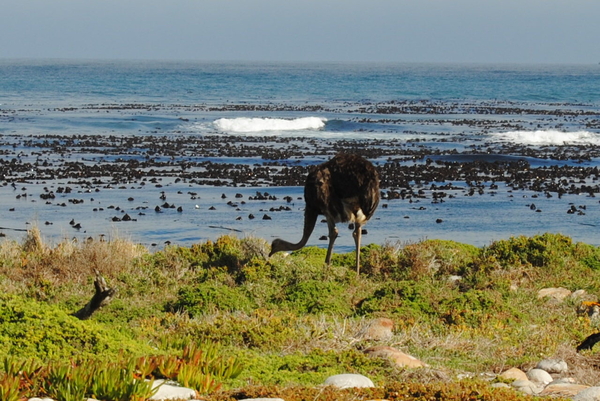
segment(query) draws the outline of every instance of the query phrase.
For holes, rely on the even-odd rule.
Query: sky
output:
[[[596,0],[142,0],[2,0],[0,11],[0,59],[29,58],[242,61],[309,62],[402,62],[599,64],[600,57],[600,1]]]

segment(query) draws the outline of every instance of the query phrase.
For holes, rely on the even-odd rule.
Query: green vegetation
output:
[[[151,380],[162,378],[177,380],[214,400],[271,396],[293,401],[303,399],[337,399],[343,391],[316,387],[328,376],[340,373],[367,374],[377,385],[376,389],[353,390],[354,399],[400,399],[407,396],[417,399],[483,399],[522,399],[514,391],[492,390],[488,383],[456,380],[457,373],[496,373],[513,366],[528,368],[543,358],[561,357],[573,364],[594,358],[594,350],[575,355],[576,345],[599,328],[588,316],[576,314],[581,301],[595,301],[600,288],[600,249],[557,234],[510,238],[479,248],[450,241],[430,240],[408,244],[369,245],[363,249],[361,276],[355,276],[352,253],[334,255],[331,266],[324,266],[324,249],[307,247],[289,256],[279,254],[267,259],[269,245],[261,239],[225,237],[188,247],[171,246],[155,253],[126,241],[46,244],[35,229],[20,243],[8,240],[0,244],[0,361],[0,400],[17,400],[24,396],[49,396],[61,401],[93,396],[108,400],[145,400],[151,393]],[[91,299],[95,270],[118,292],[114,300],[84,322],[70,315]],[[392,345],[426,362],[430,367],[413,370],[400,368],[385,360],[369,358],[361,350],[375,344]],[[364,340],[357,334],[376,316],[394,320],[394,335],[387,343]],[[568,298],[560,302],[537,297],[540,288],[559,287],[588,292],[583,299]],[[581,384],[595,384],[600,377],[587,374],[577,378]]]

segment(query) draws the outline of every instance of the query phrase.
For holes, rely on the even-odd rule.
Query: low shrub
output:
[[[84,358],[109,357],[117,355],[122,351],[134,354],[146,352],[150,350],[149,346],[92,320],[81,321],[61,310],[56,306],[12,295],[0,295],[0,355],[11,355],[23,358],[33,357],[45,360],[55,360],[75,358]]]

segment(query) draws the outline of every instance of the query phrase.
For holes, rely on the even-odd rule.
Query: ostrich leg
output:
[[[362,227],[359,223],[355,223],[355,228],[353,233],[353,237],[355,242],[356,248],[356,266],[357,276],[359,275],[360,269],[360,249],[361,243]]]
[[[328,219],[327,221],[329,232],[329,243],[325,262],[328,266],[330,264],[332,252],[334,244],[335,241],[338,235],[338,230],[335,224]]]

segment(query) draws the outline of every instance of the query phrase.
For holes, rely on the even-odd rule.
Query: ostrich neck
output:
[[[294,244],[286,241],[282,241],[286,246],[287,250],[293,251],[298,250],[305,246],[315,227],[318,216],[318,212],[313,209],[307,206],[305,210],[304,222],[303,235],[299,243]]]

